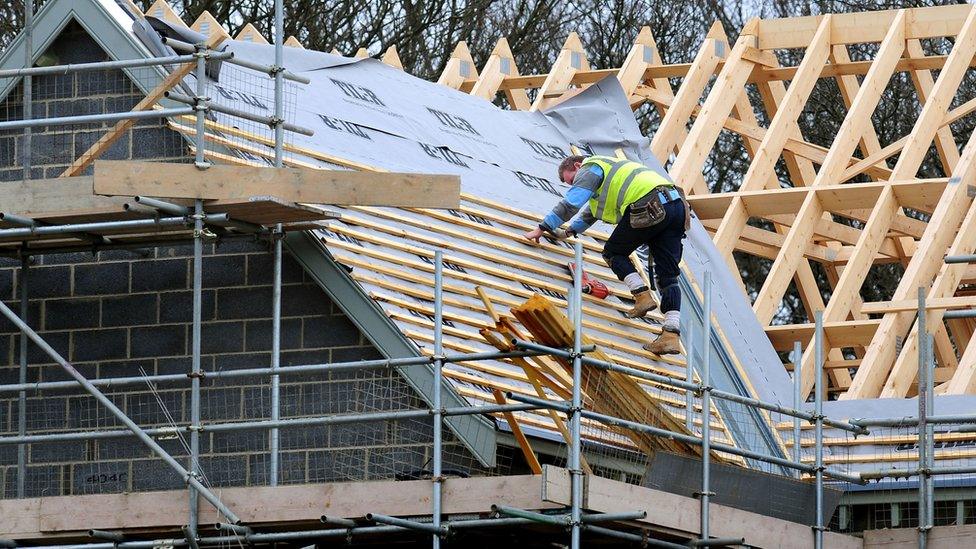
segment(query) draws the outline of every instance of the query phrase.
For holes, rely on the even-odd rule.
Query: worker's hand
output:
[[[576,232],[569,229],[556,228],[551,232],[555,237],[560,240],[565,240],[576,236]]]
[[[539,227],[534,228],[534,229],[523,234],[523,237],[536,243],[539,243],[540,239],[544,233],[543,228]]]

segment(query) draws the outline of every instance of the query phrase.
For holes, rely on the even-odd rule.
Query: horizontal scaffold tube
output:
[[[918,416],[908,416],[897,418],[880,418],[874,419],[864,418],[852,419],[850,423],[867,427],[875,426],[888,427],[894,427],[917,426],[919,422]],[[935,424],[969,424],[976,425],[976,414],[959,414],[957,415],[941,415],[927,416],[925,419],[926,423]]]
[[[292,541],[374,535],[395,534],[408,534],[415,530],[401,526],[384,525],[380,526],[357,526],[350,528],[343,528],[280,532],[264,532],[247,534],[201,537],[197,540],[198,544],[207,546],[237,544],[241,542],[258,543]],[[171,547],[186,547],[190,544],[186,539],[169,538],[164,539],[66,545],[32,545],[30,549],[153,549],[164,546]],[[480,528],[523,526],[538,524],[531,520],[520,518],[491,518],[487,519],[461,519],[442,523],[450,530],[464,530]],[[671,547],[667,545],[659,545],[651,538],[648,545],[654,547],[660,546]],[[16,547],[16,543],[9,546]]]
[[[231,57],[227,62],[271,75],[275,72],[275,68],[267,65],[263,65],[242,59],[238,57]],[[165,37],[164,42],[176,51],[191,53],[196,51],[196,46],[170,37]],[[285,79],[305,84],[309,84],[312,81],[306,77],[296,74],[284,69],[282,74]]]
[[[700,385],[688,382],[684,380],[627,367],[587,357],[582,357],[584,364],[629,375],[635,377],[668,385],[677,388],[698,392],[704,388]],[[711,389],[710,393],[712,397],[718,398],[778,413],[812,422],[816,419],[813,413],[802,411],[715,389]],[[571,353],[531,342],[516,339],[511,342],[518,348],[542,352],[567,358],[571,358]],[[864,426],[851,423],[823,418],[823,424],[857,434],[867,434],[868,430]]]
[[[194,113],[194,108],[168,108],[144,111],[133,111],[47,118],[39,118],[24,120],[16,120],[0,122],[0,130],[17,129],[50,126],[86,124],[108,122],[114,122],[131,119],[144,119],[173,117],[189,115]]]
[[[584,417],[606,424],[646,433],[651,435],[678,441],[697,446],[703,445],[701,439],[693,436],[590,411],[585,410],[581,412]],[[817,468],[813,466],[795,462],[785,459],[727,445],[713,442],[710,447],[716,451],[740,456],[746,458],[782,466],[808,473],[814,473]],[[566,413],[570,408],[569,404],[563,401],[551,401],[513,393],[507,393],[506,397],[511,400],[544,406]],[[859,475],[828,469],[823,472],[829,476],[847,482],[863,484],[863,480]]]
[[[944,466],[942,467],[932,467],[927,469],[917,468],[896,468],[872,471],[861,472],[861,477],[867,480],[879,480],[887,478],[905,478],[917,476],[922,473],[932,476],[953,475],[971,474],[976,473],[976,466]]]
[[[432,416],[433,412],[427,408],[406,410],[377,412],[360,414],[348,414],[226,423],[216,423],[199,426],[198,432],[219,432],[302,427],[306,426],[366,423],[390,420],[424,418]],[[116,430],[82,431],[18,436],[0,437],[0,446],[4,445],[79,440],[85,440],[128,437],[135,434],[129,430],[119,429]],[[509,412],[529,411],[546,408],[546,406],[526,403],[511,403],[445,408],[442,413],[445,416],[457,416]],[[141,429],[147,436],[168,436],[190,432],[190,425]]]
[[[206,104],[206,109],[270,126],[274,126],[275,122],[271,117],[259,116],[242,110],[208,101]],[[172,91],[166,92],[165,96],[171,100],[189,105],[196,105],[196,100],[189,96]],[[288,131],[308,136],[314,135],[314,131],[308,128],[288,123],[283,123],[282,128]]]
[[[9,78],[29,75],[33,76],[44,75],[65,74],[97,70],[133,68],[187,63],[196,61],[196,55],[180,55],[176,56],[157,57],[144,59],[134,59],[115,61],[109,61],[60,65],[4,70],[0,70],[0,78]],[[213,52],[208,55],[208,59],[225,61],[234,58],[233,52]]]
[[[428,364],[432,362],[432,357],[409,357],[393,359],[380,359],[322,364],[283,366],[274,371],[270,367],[202,372],[204,379],[222,379],[276,374],[289,375],[302,373],[364,369],[377,369]],[[187,374],[158,374],[160,375],[132,376],[88,380],[96,387],[113,387],[144,384],[148,382],[157,383],[188,380]],[[505,352],[494,351],[488,352],[445,356],[442,361],[446,363],[451,363],[482,360],[500,360],[510,358],[520,358],[545,355],[545,353],[533,351],[519,351]],[[0,392],[36,391],[77,387],[77,381],[68,381],[36,382],[0,385]]]

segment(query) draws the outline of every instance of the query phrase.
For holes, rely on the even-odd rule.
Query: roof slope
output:
[[[314,51],[286,49],[285,66],[312,79],[310,86],[291,85],[286,91],[287,120],[316,130],[312,138],[289,134],[287,164],[330,169],[387,170],[459,174],[462,180],[463,204],[458,211],[427,211],[378,208],[344,208],[343,218],[318,235],[332,257],[352,269],[351,278],[359,284],[355,291],[338,292],[350,311],[371,311],[351,303],[368,295],[417,353],[430,353],[432,337],[432,259],[434,248],[443,248],[447,262],[446,347],[460,352],[489,349],[476,330],[491,323],[475,288],[483,288],[496,308],[503,312],[537,292],[564,306],[571,275],[565,267],[573,252],[567,244],[551,241],[533,247],[520,238],[561,195],[564,188],[552,178],[556,164],[572,150],[632,157],[665,174],[648,149],[649,141],[640,134],[621,86],[615,78],[604,79],[545,112],[506,111],[485,100],[413,77],[373,59],[356,60]],[[629,293],[610,273],[599,254],[608,229],[603,225],[584,238],[587,270],[611,286],[612,296],[602,301],[586,296],[585,323],[588,334],[619,364],[680,377],[684,376],[684,358],[659,358],[639,348],[658,331],[657,317],[641,320],[624,319]],[[207,123],[209,144],[218,152],[212,157],[235,163],[269,165],[271,134],[268,129],[217,113]],[[505,362],[449,365],[446,372],[456,394],[470,402],[491,400],[491,388],[531,392],[522,370]],[[266,75],[226,64],[207,92],[216,102],[260,115],[272,115],[272,88]],[[728,419],[729,408],[717,407],[712,422],[727,442],[779,454],[780,444],[770,438],[765,416]],[[748,378],[749,365],[741,363],[736,348],[749,343],[723,334],[721,317],[711,350],[725,370],[718,387],[755,396]],[[116,35],[144,36],[145,25],[132,21],[110,0],[91,0],[101,8],[90,11],[98,23],[116,27]],[[273,48],[262,43],[230,41],[227,47],[248,61],[272,64]],[[679,418],[684,419],[685,394],[645,382],[644,388]],[[712,262],[708,237],[689,240],[699,269],[725,269]],[[693,277],[683,280],[689,305],[683,321],[689,334],[700,306]],[[526,413],[522,419],[539,433],[555,432],[548,416]],[[609,431],[591,429],[592,439],[627,445],[626,441]],[[485,458],[491,436],[465,440]],[[190,119],[171,119],[172,128],[189,133]],[[154,41],[135,53],[146,55],[160,46]],[[412,380],[422,393],[428,388],[422,375]],[[48,14],[69,3],[51,2]],[[753,356],[753,366],[760,365],[762,357]],[[192,75],[185,83],[192,90]]]
[[[291,135],[287,163],[298,166],[459,174],[462,181],[462,207],[455,211],[352,207],[339,209],[343,216],[319,235],[333,257],[353,270],[350,274],[422,353],[432,353],[433,327],[432,277],[434,248],[445,250],[445,347],[456,352],[492,350],[477,331],[494,325],[476,288],[482,288],[501,313],[539,292],[563,306],[571,280],[566,264],[572,257],[571,245],[551,240],[535,247],[520,238],[562,195],[565,186],[554,181],[555,166],[573,149],[635,158],[665,173],[649,153],[647,139],[640,134],[619,83],[613,77],[602,81],[546,112],[505,111],[485,100],[416,78],[372,59],[354,60],[314,51],[286,50],[286,66],[312,79],[312,83],[297,91],[292,120],[316,131],[313,137]],[[599,226],[584,238],[586,269],[611,287],[612,297],[602,301],[585,295],[585,326],[589,335],[618,363],[682,378],[685,372],[684,358],[658,358],[640,347],[660,330],[657,317],[631,321],[621,314],[629,307],[629,291],[615,279],[599,255],[609,227]],[[500,361],[448,365],[445,373],[459,393],[473,402],[493,401],[492,388],[535,394],[520,367]],[[234,120],[219,115],[210,125],[215,141],[244,153],[236,162],[267,164],[269,136],[233,128]],[[717,409],[714,421],[731,444],[759,441],[764,451],[780,452],[761,415],[739,423],[737,438]],[[232,86],[237,79],[225,81],[223,70],[216,100],[234,106],[271,104]],[[728,364],[725,388],[753,395],[733,352],[724,350],[715,364]],[[646,383],[643,387],[683,420],[685,402],[684,393]],[[267,63],[273,51],[269,46],[231,42],[228,47],[241,57]],[[525,413],[521,420],[540,431],[556,432],[547,414]],[[610,431],[594,430],[594,438],[620,443]],[[707,237],[696,241],[695,246],[712,246]],[[708,254],[698,254],[706,259],[695,264],[709,268]],[[727,338],[713,341],[720,346],[730,343]]]

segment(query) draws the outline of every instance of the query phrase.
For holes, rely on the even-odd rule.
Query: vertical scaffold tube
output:
[[[925,308],[926,308],[924,287],[919,287],[917,293],[918,306],[917,311],[917,327],[918,353],[917,357],[918,395],[918,444],[918,464],[920,471],[918,477],[918,504],[919,508],[918,535],[918,545],[920,549],[926,549],[928,538],[928,523],[927,486],[932,480],[927,474],[928,456],[927,402],[928,396],[927,385],[928,387],[927,348],[928,343]]]
[[[24,16],[25,68],[33,68],[33,26],[34,4],[33,0],[25,0],[24,5],[25,12]],[[23,177],[25,181],[31,179],[32,163],[32,127],[27,125],[24,129],[23,153],[22,157]],[[23,78],[23,120],[29,120],[33,119],[32,80],[32,75],[28,73]]]
[[[823,519],[823,419],[822,411],[823,395],[822,387],[823,375],[823,312],[818,310],[815,314],[815,365],[814,369],[815,379],[815,467],[816,492],[815,543],[815,549],[822,549],[824,528]]]
[[[703,330],[701,346],[702,353],[701,362],[702,452],[702,464],[700,501],[701,507],[700,516],[701,540],[708,540],[710,536],[709,527],[710,483],[710,420],[711,416],[710,383],[710,362],[709,343],[711,336],[711,311],[712,285],[711,272],[706,271],[704,275],[703,295]]]
[[[802,374],[800,370],[802,359],[802,350],[800,342],[796,340],[792,354],[794,391],[793,398],[793,408],[799,411],[801,404]],[[801,435],[801,426],[799,417],[794,416],[792,419],[793,425],[793,457],[795,462],[801,463],[802,454]],[[798,469],[796,473],[798,477],[802,474]]]
[[[935,361],[934,350],[934,335],[929,333],[924,336],[927,341],[926,348],[926,368],[927,372],[926,405],[926,432],[927,458],[926,467],[929,472],[934,466],[935,445],[934,436],[934,424],[927,420],[934,415],[934,376]],[[929,473],[926,485],[926,501],[928,524],[929,531],[934,525],[934,494],[935,478]]]
[[[272,370],[271,383],[271,421],[278,421],[280,417],[280,377],[277,371],[280,367],[281,316],[282,252],[282,225],[278,224],[273,235],[274,241],[272,322],[272,349],[271,366]],[[269,484],[277,487],[279,476],[279,429],[275,427],[270,430],[269,447],[270,451],[269,468]]]
[[[193,268],[191,350],[191,398],[190,455],[188,470],[191,477],[198,479],[199,475],[200,407],[201,345],[202,289],[203,219],[203,200],[196,200],[194,210]],[[189,489],[189,533],[196,538],[199,519],[198,492],[190,485]]]
[[[201,44],[197,46],[196,54],[197,58],[195,74],[196,84],[196,95],[195,99],[196,103],[194,107],[196,112],[195,127],[195,145],[196,149],[195,160],[195,165],[202,169],[207,167],[205,155],[205,128],[207,104],[206,91],[206,72],[207,50],[205,44]]]
[[[582,380],[581,334],[582,324],[582,282],[583,254],[582,241],[578,236],[574,244],[574,259],[576,267],[573,271],[572,309],[576,311],[574,327],[573,346],[573,382],[571,398],[571,412],[570,416],[571,428],[570,462],[571,484],[571,549],[579,549],[580,545],[583,487],[583,473],[581,467],[581,455],[582,451],[581,432],[582,394],[581,388]]]
[[[686,356],[685,382],[694,383],[694,377],[695,343],[694,338],[695,330],[690,327],[687,331],[686,348],[690,356]],[[685,427],[688,432],[693,432],[694,422],[693,424],[694,410],[694,392],[685,388]]]
[[[27,323],[29,310],[29,288],[28,283],[29,257],[22,258],[19,282],[20,302],[20,316]],[[25,498],[26,462],[26,444],[19,444],[17,450],[17,498]],[[28,363],[27,356],[28,338],[26,333],[22,332],[20,337],[19,352],[19,384],[27,384],[27,367]],[[18,393],[18,436],[25,436],[27,412],[26,407],[26,391],[21,389]]]
[[[24,7],[25,68],[33,67],[33,24],[34,4],[33,0],[25,0]],[[20,309],[21,319],[28,320],[28,281],[29,257],[23,256],[20,274]],[[17,450],[17,480],[16,491],[18,499],[25,497],[26,465],[26,445],[20,443]],[[32,135],[32,128],[26,126],[24,136],[24,149],[22,157],[23,177],[24,181],[31,179]],[[32,84],[32,76],[28,74],[23,77],[23,113],[25,121],[33,118]],[[27,382],[27,350],[28,338],[26,333],[22,333],[20,338],[19,359],[19,383],[23,384]],[[26,436],[26,391],[19,391],[18,396],[18,436]]]
[[[284,33],[283,28],[283,0],[274,0],[274,27],[275,31],[274,42],[275,46],[274,91],[275,110],[274,115],[275,120],[274,129],[275,134],[274,151],[274,166],[283,167],[283,123],[284,119],[283,112],[283,87],[284,83],[283,52]]]
[[[439,529],[441,525],[442,503],[442,457],[443,448],[442,443],[443,409],[442,399],[443,333],[443,253],[440,249],[435,252],[434,318],[434,335],[435,355],[433,363],[434,375],[433,402],[433,463],[432,486],[432,523],[434,527]],[[432,545],[433,549],[440,549],[440,533],[433,533],[432,538]]]

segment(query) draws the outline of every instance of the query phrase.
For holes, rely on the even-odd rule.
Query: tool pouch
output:
[[[645,204],[639,205],[636,203],[630,206],[629,221],[632,228],[637,229],[641,229],[653,226],[663,221],[666,215],[661,200],[660,192],[652,191],[648,200]]]

